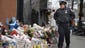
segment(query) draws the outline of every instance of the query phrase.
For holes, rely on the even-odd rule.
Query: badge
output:
[[[66,13],[68,13],[66,9],[65,12]]]

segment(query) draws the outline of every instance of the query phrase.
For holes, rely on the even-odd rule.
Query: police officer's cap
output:
[[[63,5],[61,4],[65,5],[68,3],[64,1],[60,1],[60,5]]]

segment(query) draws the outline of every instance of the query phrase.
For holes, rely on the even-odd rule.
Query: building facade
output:
[[[42,22],[45,22],[45,16],[44,12],[47,8],[47,0],[24,0],[24,8],[23,6],[24,10],[23,8],[23,14],[24,22],[28,24],[31,24],[36,23],[40,25],[42,25]]]
[[[42,20],[46,20],[43,18],[45,17],[44,12],[45,9],[47,9],[47,0],[0,0],[0,22],[3,22],[5,25],[6,18],[9,18],[9,21],[11,17],[16,17],[18,20],[27,24],[31,24],[36,23],[41,25],[43,23],[41,22],[45,22]],[[43,12],[43,16],[42,14]]]
[[[4,25],[6,21],[6,18],[9,18],[10,21],[10,18],[14,16],[15,17],[16,17],[17,11],[17,0],[0,0],[0,23],[1,21]]]

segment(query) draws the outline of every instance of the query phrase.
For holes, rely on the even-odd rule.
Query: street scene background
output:
[[[73,26],[70,30],[71,41],[71,45],[70,48],[85,48],[85,0],[0,0],[0,48],[57,48],[59,36],[58,33],[55,32],[58,32],[58,26],[53,18],[53,20],[51,20],[52,17],[51,18],[47,15],[50,14],[47,12],[51,12],[51,15],[54,16],[54,14],[58,8],[60,8],[59,2],[62,1],[66,1],[67,3],[66,7],[69,7],[71,10],[72,11],[75,13],[75,20],[74,18],[75,23],[74,21],[75,26]],[[50,20],[53,22],[51,23],[56,26],[52,27],[51,28],[51,24],[49,20]],[[66,45],[65,42],[63,48],[65,48]],[[52,12],[53,11],[55,12]]]

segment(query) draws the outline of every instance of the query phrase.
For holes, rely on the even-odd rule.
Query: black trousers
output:
[[[58,27],[59,36],[59,40],[58,47],[61,48],[62,48],[64,40],[65,37],[66,45],[69,46],[70,42],[70,33],[69,24],[67,23],[62,23],[58,25],[59,29]]]

